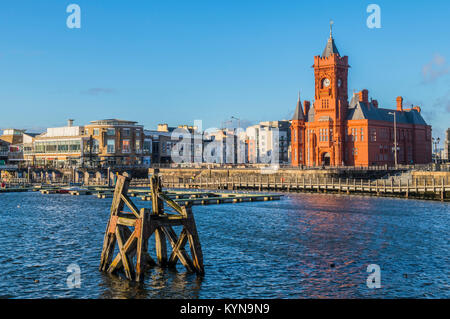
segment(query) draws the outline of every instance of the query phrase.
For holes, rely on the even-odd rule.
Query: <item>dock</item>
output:
[[[211,193],[213,192],[187,193],[177,192],[173,193],[167,192],[166,195],[175,202],[181,205],[189,206],[196,205],[210,205],[215,204],[238,203],[244,202],[263,201],[267,201],[280,200],[283,195],[279,194],[255,194],[233,193]],[[151,201],[151,195],[145,195],[141,196],[141,200],[146,201]]]
[[[205,178],[201,177],[193,180],[167,177],[163,179],[163,186],[167,188],[190,189],[210,189],[242,191],[240,190],[251,191],[302,192],[352,194],[363,194],[377,196],[413,198],[434,200],[449,201],[450,197],[450,185],[449,181],[443,178],[439,179],[416,179],[404,181],[391,179],[377,179],[377,180],[329,178],[325,177],[309,178],[291,178],[273,177],[268,175],[252,178],[231,177],[223,178]]]
[[[241,192],[210,192],[179,190],[167,190],[163,192],[167,197],[175,202],[175,203],[186,206],[201,205],[212,205],[232,203],[252,202],[257,201],[269,201],[280,200],[283,195],[279,194],[265,194]],[[73,196],[93,195],[97,198],[101,199],[114,198],[114,188],[105,188],[87,187],[89,188],[69,191],[65,188],[58,188],[44,189],[40,190],[41,194],[69,194]],[[137,198],[143,201],[152,201],[151,189],[130,189],[126,191],[128,196]]]

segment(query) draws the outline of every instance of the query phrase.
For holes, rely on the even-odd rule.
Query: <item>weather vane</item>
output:
[[[331,18],[330,21],[330,39],[332,36],[332,27],[334,23],[334,22]]]

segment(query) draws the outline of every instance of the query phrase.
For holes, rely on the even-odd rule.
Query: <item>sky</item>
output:
[[[426,121],[433,126],[433,135],[443,138],[444,129],[450,126],[450,30],[448,20],[450,1],[318,1],[212,0],[208,1],[148,0],[38,0],[2,1],[0,8],[0,128],[24,128],[31,132],[43,130],[48,127],[65,125],[68,118],[75,119],[75,124],[82,125],[94,120],[112,118],[137,121],[151,130],[159,123],[194,125],[194,120],[203,120],[203,129],[221,126],[232,117],[239,118],[242,126],[264,121],[288,119],[293,115],[299,89],[303,100],[313,100],[314,93],[313,57],[322,53],[329,35],[329,20],[334,19],[333,35],[340,54],[349,56],[349,95],[365,88],[369,90],[369,96],[379,101],[380,107],[394,109],[396,96],[403,96],[406,105],[419,105]],[[81,29],[67,28],[67,6],[73,3],[81,7]],[[367,5],[376,3],[381,9],[381,28],[367,28]]]

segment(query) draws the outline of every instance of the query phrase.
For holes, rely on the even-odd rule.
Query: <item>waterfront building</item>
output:
[[[24,144],[24,156],[26,161],[33,166],[74,167],[87,166],[91,167],[122,166],[128,167],[145,165],[146,161],[146,157],[150,156],[152,150],[144,148],[144,140],[143,127],[136,122],[113,119],[93,121],[89,124],[84,126],[73,126],[73,120],[68,120],[68,125],[64,127],[48,128],[46,132],[35,137],[31,144]]]
[[[84,161],[92,165],[99,166],[141,166],[145,163],[149,164],[151,152],[152,149],[144,148],[144,139],[145,141],[143,126],[134,121],[130,121],[114,119],[107,119],[105,120],[92,121],[84,127],[84,135],[87,139],[83,149]]]
[[[444,146],[442,159],[446,161],[450,161],[450,129],[449,127],[446,131],[445,136]]]
[[[27,133],[26,130],[20,129],[5,129],[0,137],[0,140],[7,142],[9,145],[8,158],[7,160],[9,164],[21,166],[25,162],[24,155],[24,148],[28,147],[32,144],[33,140],[39,133]]]
[[[197,127],[196,126],[182,125],[175,127],[170,127],[165,123],[163,124],[158,124],[157,130],[145,130],[146,139],[151,140],[153,149],[152,159],[154,163],[168,164],[173,162],[180,163],[190,163],[195,161],[202,162],[202,136]]]
[[[0,139],[0,166],[3,166],[7,164],[8,160],[9,153],[9,149],[10,143]]]
[[[289,158],[290,136],[291,136],[290,125],[291,125],[290,121],[284,120],[280,121],[272,121],[260,122],[259,124],[251,126],[246,129],[246,133],[248,138],[248,163],[264,163],[271,162],[272,159],[276,159],[277,164],[288,164],[290,159]]]
[[[396,109],[380,108],[377,100],[369,99],[369,92],[365,89],[354,95],[348,102],[348,56],[341,56],[330,30],[330,36],[322,55],[314,57],[315,95],[313,105],[308,101],[304,101],[303,106],[299,97],[291,125],[291,142],[292,166],[304,165],[311,166],[348,166],[395,165],[395,156],[398,164],[423,164],[431,162],[431,128],[424,120],[421,115],[421,110],[419,106],[404,107],[402,97],[397,97]],[[397,143],[397,152],[395,152],[394,139]]]

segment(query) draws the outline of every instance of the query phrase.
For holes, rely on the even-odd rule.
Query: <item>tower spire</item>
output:
[[[322,57],[328,57],[333,54],[337,54],[340,55],[338,50],[335,44],[334,40],[332,36],[332,29],[334,22],[333,20],[330,20],[330,36],[327,42],[326,48],[325,49],[322,54]]]
[[[331,18],[330,21],[330,40],[332,37],[332,27],[334,23],[334,22]]]
[[[296,108],[292,120],[305,120],[304,116],[303,109],[300,97],[300,91],[298,91],[298,99]]]

